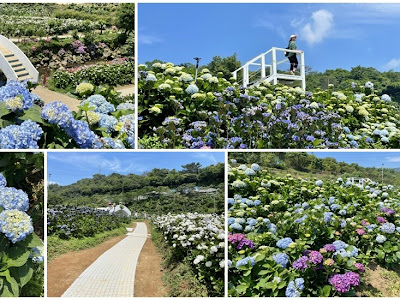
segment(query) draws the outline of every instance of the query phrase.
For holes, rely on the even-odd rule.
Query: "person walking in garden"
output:
[[[290,52],[289,52],[287,56],[290,62],[290,71],[291,75],[295,75],[294,72],[296,71],[298,64],[296,53]],[[288,48],[290,50],[297,50],[296,41],[297,35],[291,35],[290,38]]]

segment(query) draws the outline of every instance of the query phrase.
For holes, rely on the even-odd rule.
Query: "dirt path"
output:
[[[151,237],[148,237],[142,250],[140,254],[138,264],[136,269],[135,280],[134,287],[135,285],[134,294],[135,297],[161,297],[166,296],[167,292],[162,280],[163,271],[161,265],[162,261],[161,257],[157,251]],[[149,233],[150,231],[150,226],[147,220],[146,223]]]
[[[126,237],[125,235],[121,236],[115,237],[102,243],[95,247],[88,249],[77,251],[68,252],[52,260],[47,266],[47,297],[60,297],[85,269],[87,268],[101,255]],[[133,229],[136,225],[134,222]]]
[[[78,111],[78,106],[79,106],[81,102],[77,99],[68,96],[64,94],[58,93],[50,90],[44,87],[39,85],[32,92],[36,94],[41,97],[46,104],[52,102],[56,101],[60,101],[68,106],[69,109],[73,111]]]

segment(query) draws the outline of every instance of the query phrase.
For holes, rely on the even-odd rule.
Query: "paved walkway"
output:
[[[134,86],[132,83],[131,85],[119,86],[118,86],[114,89],[119,92],[121,92],[121,96],[125,96],[134,94]]]
[[[145,223],[139,222],[133,232],[127,234],[127,237],[125,238],[103,254],[79,276],[61,297],[134,297],[134,289],[135,273],[139,255],[147,237],[147,228]]]
[[[78,111],[78,108],[81,102],[80,100],[67,96],[67,95],[52,91],[43,86],[39,85],[33,90],[33,93],[37,94],[46,104],[52,102],[56,101],[60,101],[68,106],[68,108],[72,111]]]

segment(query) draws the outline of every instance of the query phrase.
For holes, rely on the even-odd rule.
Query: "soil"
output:
[[[60,297],[79,276],[83,271],[87,268],[101,255],[127,236],[122,236],[114,237],[92,248],[76,251],[67,252],[52,260],[47,266],[47,297]],[[132,227],[135,228],[136,224],[134,223]]]
[[[133,84],[129,85],[119,86],[115,87],[115,89],[116,91],[121,92],[121,96],[125,96],[134,94],[135,89]]]
[[[167,291],[163,284],[162,277],[163,276],[162,261],[161,255],[158,253],[156,248],[150,236],[149,236],[146,241],[139,256],[138,264],[136,270],[135,276],[134,293],[134,297],[160,297],[167,296]],[[149,234],[150,232],[150,227],[148,221],[145,221]]]

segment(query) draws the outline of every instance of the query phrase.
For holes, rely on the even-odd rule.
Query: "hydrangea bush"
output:
[[[21,289],[24,286],[31,280],[36,263],[43,263],[43,243],[37,235],[33,231],[34,229],[31,217],[27,213],[29,202],[28,196],[24,191],[16,189],[12,187],[7,187],[7,182],[5,177],[0,172],[0,297],[18,297]]]
[[[371,182],[364,186],[354,185],[348,180],[340,178],[336,181],[328,182],[322,180],[296,179],[289,174],[283,177],[278,177],[259,167],[235,164],[228,166],[229,188],[228,208],[229,246],[229,295],[234,296],[285,296],[289,297],[308,296],[346,296],[355,295],[355,289],[361,282],[366,264],[373,261],[388,266],[398,266],[400,259],[399,241],[400,237],[400,209],[399,190],[390,185],[384,186],[375,182]],[[249,169],[253,170],[249,176]]]
[[[91,148],[95,149],[106,148],[134,148],[135,136],[135,119],[133,103],[127,102],[116,105],[111,103],[102,95],[98,94],[92,95],[83,100],[77,112],[71,112],[66,105],[58,101],[51,102],[43,106],[39,97],[29,91],[25,82],[12,81],[5,86],[0,88],[0,148],[4,149],[51,148]]]
[[[209,296],[218,296],[222,297],[224,294],[224,267],[225,263],[224,258],[225,240],[224,219],[223,215],[190,213],[174,215],[169,213],[169,214],[154,217],[152,221],[156,228],[163,233],[166,243],[174,248],[174,255],[180,259],[188,261],[197,274],[199,280],[206,285],[209,291]]]
[[[253,87],[243,88],[233,78],[225,80],[220,73],[214,76],[205,68],[195,83],[192,75],[184,72],[184,68],[170,63],[162,64],[156,63],[151,66],[140,65],[138,86],[140,146],[146,148],[280,148],[396,148],[400,147],[399,114],[399,106],[387,95],[378,96],[374,91],[372,82],[368,82],[363,86],[357,85],[345,91],[334,91],[333,86],[324,91],[305,92],[301,89],[263,82]]]
[[[79,238],[89,237],[99,233],[116,229],[123,226],[130,221],[130,218],[116,215],[112,215],[107,211],[97,209],[89,207],[61,206],[60,205],[52,207],[47,210],[48,222],[48,235],[53,235],[62,239]]]

